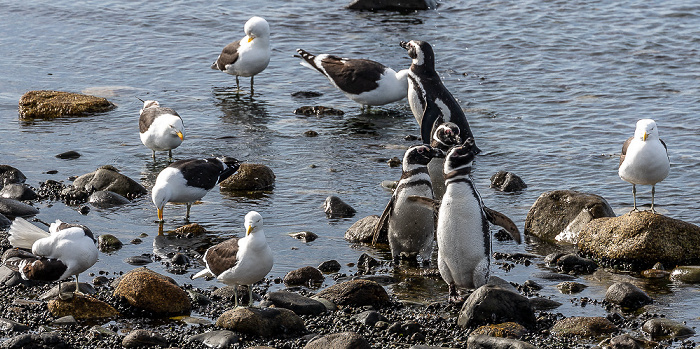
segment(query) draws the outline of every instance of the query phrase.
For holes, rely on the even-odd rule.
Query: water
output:
[[[336,91],[321,75],[299,65],[294,49],[376,60],[399,70],[411,63],[398,41],[418,38],[434,44],[438,70],[448,88],[462,104],[483,152],[476,162],[474,177],[486,205],[509,215],[522,229],[529,207],[543,191],[570,189],[603,195],[618,213],[630,209],[632,197],[630,185],[617,177],[618,155],[623,141],[633,133],[637,119],[654,118],[668,147],[672,165],[670,176],[657,186],[656,204],[663,214],[700,225],[698,122],[700,112],[699,5],[693,1],[657,2],[643,1],[453,1],[442,4],[438,10],[410,14],[357,12],[345,10],[346,1],[301,2],[279,1],[238,3],[222,2],[96,1],[78,2],[58,0],[50,3],[1,1],[0,22],[0,163],[18,167],[32,186],[49,179],[64,181],[110,164],[150,189],[158,172],[167,164],[161,153],[155,163],[139,140],[137,122],[140,99],[155,99],[181,113],[186,123],[186,141],[173,153],[177,159],[224,154],[271,167],[277,176],[275,190],[250,197],[233,196],[213,190],[192,211],[192,220],[205,226],[214,240],[241,234],[244,214],[255,209],[265,217],[265,230],[276,259],[270,277],[282,277],[290,270],[332,259],[340,260],[344,274],[355,270],[347,265],[364,252],[386,259],[385,253],[344,241],[343,232],[360,217],[380,213],[391,194],[378,185],[383,180],[399,178],[400,170],[388,167],[383,160],[401,154],[411,144],[403,136],[420,134],[405,100],[388,106],[392,116],[361,116],[358,106]],[[118,253],[103,255],[90,272],[131,270],[124,258],[153,252],[156,212],[148,196],[113,210],[94,208],[86,217],[60,202],[40,202],[40,219],[86,223],[97,234],[113,233],[127,244]],[[208,68],[224,45],[242,36],[242,24],[252,15],[264,16],[271,24],[273,56],[269,68],[256,77],[255,95],[234,95],[235,78]],[[48,121],[19,122],[16,103],[25,91],[41,89],[81,91],[106,97],[119,107],[105,114]],[[669,317],[699,328],[698,285],[666,284],[659,288],[641,285],[656,299],[655,308]],[[597,280],[583,277],[589,288],[575,296],[560,295],[551,281],[536,280],[546,286],[542,292],[566,303],[558,311],[568,316],[606,314],[599,306],[576,307],[567,300],[576,297],[603,298],[606,287],[620,275]],[[441,281],[414,279],[388,287],[400,297],[425,302],[444,299],[446,288]],[[529,188],[515,195],[489,190],[489,177],[499,170],[513,171],[525,180]],[[327,195],[338,195],[358,210],[356,218],[328,220],[320,207]],[[344,116],[315,117],[294,115],[292,110],[304,105],[326,105],[346,111]],[[495,274],[520,284],[542,268],[518,266],[509,272],[495,268]],[[216,282],[188,279],[201,265],[195,265],[182,275],[170,274],[160,263],[148,267],[199,287],[212,287]],[[495,251],[542,253],[539,245],[494,242]],[[165,230],[181,226],[185,206],[167,205]],[[304,230],[315,232],[321,238],[308,244],[295,240],[286,234]],[[320,91],[324,96],[312,99],[295,99],[290,94],[303,90]],[[60,160],[53,156],[72,149],[82,154],[78,160]],[[639,203],[650,203],[650,187],[639,189]],[[303,137],[306,130],[317,130],[319,137]],[[141,245],[128,243],[145,232]]]

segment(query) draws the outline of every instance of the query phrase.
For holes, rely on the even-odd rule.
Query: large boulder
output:
[[[0,189],[4,187],[5,185],[14,183],[19,184],[24,183],[27,177],[19,170],[11,166],[7,165],[0,165]]]
[[[558,190],[542,193],[530,209],[526,218],[524,229],[524,234],[534,236],[542,240],[550,242],[556,242],[555,237],[559,234],[580,214],[582,210],[586,210],[590,214],[593,219],[603,217],[614,217],[615,215],[612,209],[605,199],[598,195],[590,194],[567,190]]]
[[[377,282],[368,280],[352,280],[333,285],[319,292],[316,296],[327,299],[337,305],[343,305],[357,307],[368,305],[379,306],[386,305],[389,301],[389,296],[385,289]]]
[[[48,306],[49,312],[55,317],[61,317],[70,315],[79,320],[82,319],[95,319],[106,318],[119,315],[118,311],[110,305],[100,300],[91,297],[79,295],[77,295],[67,300],[63,300],[59,298],[49,301]]]
[[[115,297],[124,297],[131,306],[150,312],[155,317],[179,314],[188,314],[191,309],[191,305],[190,300],[186,292],[176,285],[171,279],[145,268],[139,268],[129,272],[121,277],[115,289],[114,294]]]
[[[528,298],[505,288],[491,284],[486,284],[475,290],[467,299],[464,303],[460,311],[458,319],[458,325],[467,328],[471,328],[487,324],[496,324],[506,322],[514,322],[522,325],[528,328],[534,327],[536,319]]]
[[[646,211],[640,211],[612,218],[603,218],[592,221],[580,232],[577,246],[581,252],[608,264],[622,266],[628,269],[637,270],[649,269],[658,261],[667,266],[690,264],[700,261],[700,227],[689,223]]]
[[[77,177],[73,183],[75,188],[84,190],[88,192],[99,191],[103,190],[113,192],[128,198],[132,198],[146,194],[147,190],[143,186],[132,179],[120,173],[117,169],[109,165],[99,167],[96,171]]]
[[[232,331],[264,337],[278,336],[284,334],[306,332],[304,321],[292,311],[284,308],[248,308],[238,307],[225,312],[217,319],[216,326]]]
[[[38,91],[29,91],[22,96],[19,101],[19,115],[21,119],[31,119],[35,118],[50,119],[67,115],[72,115],[76,116],[88,114],[109,111],[116,106],[104,98],[81,94],[60,91],[40,90]]]
[[[344,238],[348,241],[354,243],[371,243],[373,239],[373,230],[379,220],[379,216],[375,215],[370,215],[359,220],[352,224],[345,233]],[[380,232],[377,243],[388,244],[388,236],[386,226]]]
[[[270,168],[261,164],[241,163],[237,172],[220,183],[220,189],[226,191],[256,191],[273,189],[276,176]]]

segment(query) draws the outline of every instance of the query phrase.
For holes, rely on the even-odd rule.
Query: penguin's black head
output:
[[[415,66],[425,66],[430,68],[434,68],[434,55],[432,47],[428,42],[412,40],[408,42],[402,41],[399,43],[402,48],[406,49],[409,56],[413,61],[412,64]]]
[[[438,125],[437,124],[432,133],[433,135],[431,142],[431,146],[445,151],[452,147],[457,145],[461,143],[460,132],[459,126],[454,123],[450,122],[446,122]]]
[[[462,146],[455,147],[450,150],[446,158],[444,170],[447,173],[455,170],[462,169],[466,170],[466,172],[470,172],[473,160],[474,160],[477,153],[476,150],[478,149],[475,145],[473,137],[469,137]]]
[[[405,153],[403,161],[404,169],[408,166],[413,165],[422,165],[424,166],[428,164],[432,158],[437,157],[444,157],[444,153],[438,149],[436,149],[428,145],[417,145],[409,148]]]

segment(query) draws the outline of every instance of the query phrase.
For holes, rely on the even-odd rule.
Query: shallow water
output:
[[[637,119],[654,118],[669,149],[672,167],[669,177],[657,186],[656,204],[663,214],[700,225],[698,122],[700,111],[699,6],[695,1],[655,2],[617,1],[455,1],[441,4],[438,10],[407,14],[356,12],[344,9],[346,1],[301,2],[279,1],[240,3],[221,2],[95,1],[80,3],[61,1],[0,2],[0,121],[0,163],[20,168],[34,187],[48,179],[63,181],[109,163],[149,188],[167,161],[163,153],[154,161],[139,139],[137,121],[141,103],[135,98],[156,99],[179,112],[186,124],[186,141],[173,152],[176,159],[224,154],[272,168],[277,177],[274,190],[251,197],[233,196],[213,190],[192,211],[192,220],[211,230],[210,238],[220,239],[241,233],[244,213],[256,209],[265,217],[265,231],[275,254],[275,265],[269,277],[282,277],[290,270],[336,258],[346,274],[356,269],[348,266],[364,252],[386,259],[386,253],[346,242],[342,234],[357,218],[380,213],[390,196],[378,183],[399,178],[401,170],[388,167],[384,160],[401,154],[411,143],[404,136],[420,134],[405,100],[388,106],[391,115],[361,116],[359,107],[335,90],[321,75],[299,65],[294,49],[377,60],[396,69],[408,67],[410,61],[397,42],[416,38],[434,44],[438,70],[445,83],[464,108],[482,152],[475,165],[474,178],[487,205],[510,216],[522,228],[529,208],[543,191],[570,189],[602,195],[619,214],[631,208],[631,187],[617,176],[618,155],[623,141],[633,134]],[[59,202],[41,202],[39,218],[47,222],[55,219],[86,224],[97,234],[113,233],[127,244],[118,253],[103,255],[90,272],[131,270],[124,258],[153,252],[156,211],[147,195],[122,208],[94,209],[86,216]],[[242,36],[242,24],[252,15],[264,16],[271,24],[273,55],[269,68],[256,77],[255,94],[235,95],[235,78],[208,68],[225,44]],[[67,90],[104,96],[119,106],[109,113],[49,121],[19,122],[16,103],[25,91],[41,89]],[[656,300],[654,307],[669,317],[700,328],[697,285],[670,284],[645,288]],[[577,296],[603,300],[606,287],[617,277],[609,276],[597,281],[582,277],[589,286],[583,293],[572,296],[558,294],[556,282],[534,279],[546,287],[542,292],[566,303],[557,310],[567,316],[606,314],[600,306],[577,307],[566,301]],[[401,298],[426,302],[445,299],[447,289],[441,281],[407,281],[389,287]],[[529,188],[515,195],[489,189],[489,177],[499,170],[513,171],[525,180]],[[338,195],[358,210],[355,218],[327,220],[321,206],[327,195]],[[345,116],[298,116],[292,110],[304,105],[323,105],[345,110]],[[519,265],[509,272],[495,268],[495,274],[519,284],[543,269]],[[494,242],[494,251],[543,253],[538,245]],[[185,206],[167,205],[165,230],[181,226]],[[222,286],[212,281],[188,280],[201,266],[196,264],[183,275],[172,275],[178,282],[203,287]],[[306,244],[286,235],[298,231],[313,231],[321,238]],[[308,99],[291,97],[292,93],[303,90],[320,91],[324,96]],[[72,149],[83,155],[77,160],[60,160],[53,156]],[[638,189],[639,203],[650,203],[650,187]],[[168,274],[161,263],[151,263],[149,268]],[[303,137],[306,130],[317,130],[319,137]],[[141,245],[128,243],[145,232]],[[248,91],[248,80],[243,77],[241,86]]]

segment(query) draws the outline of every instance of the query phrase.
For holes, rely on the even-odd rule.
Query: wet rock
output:
[[[555,238],[556,241],[562,243],[570,244],[574,245],[578,243],[578,237],[581,230],[591,221],[596,218],[592,214],[588,208],[583,208],[579,213],[566,227],[562,232],[558,234]]]
[[[121,195],[111,191],[102,190],[100,191],[96,191],[89,196],[88,201],[91,204],[98,207],[105,208],[122,205],[130,203],[128,199]]]
[[[600,317],[569,317],[556,322],[551,329],[552,334],[558,336],[598,337],[616,332],[618,330],[616,326],[606,318]]]
[[[89,198],[90,194],[84,189],[68,186],[61,190],[59,194],[59,198],[65,202],[70,205],[80,204],[86,202]]]
[[[307,343],[304,347],[304,349],[327,349],[331,348],[336,349],[370,349],[372,348],[369,342],[359,334],[355,332],[343,332],[341,333],[336,333],[323,336],[317,337]]]
[[[106,318],[116,316],[119,314],[115,308],[108,304],[100,300],[90,297],[76,294],[71,298],[67,300],[55,299],[48,302],[48,311],[55,317],[61,317],[70,315],[77,319],[95,319]]]
[[[38,298],[41,300],[48,300],[57,298],[63,295],[68,294],[72,297],[76,287],[74,282],[61,282],[44,293]],[[97,293],[94,287],[88,283],[80,282],[78,286],[80,292],[86,295],[92,295]]]
[[[642,326],[642,331],[650,335],[651,339],[681,338],[694,335],[695,331],[682,323],[664,318],[656,318],[646,321]]]
[[[117,337],[120,335],[119,334],[113,331],[101,326],[96,325],[91,327],[88,331],[87,336],[92,339],[101,339],[106,338]]]
[[[641,276],[645,278],[652,279],[657,279],[666,278],[670,276],[671,272],[664,270],[664,266],[660,263],[656,263],[652,268],[653,269],[648,269],[641,272]]]
[[[380,11],[386,10],[387,11],[411,11],[435,9],[437,8],[437,0],[353,0],[347,7],[348,9],[357,10]]]
[[[325,278],[320,270],[310,266],[307,266],[291,271],[285,275],[284,280],[284,284],[288,286],[310,286],[308,287],[319,286],[323,282]]]
[[[373,238],[373,229],[379,220],[379,216],[375,215],[371,215],[363,218],[354,223],[345,233],[344,237],[347,241],[355,243],[371,243]],[[388,244],[388,240],[387,229],[385,228],[380,231],[378,243]]]
[[[530,304],[533,310],[537,311],[538,310],[542,311],[543,310],[550,310],[555,309],[562,305],[562,303],[546,298],[541,297],[537,297],[535,298],[531,298],[530,300]]]
[[[114,297],[124,297],[131,306],[153,313],[154,316],[158,316],[176,314],[188,314],[191,309],[191,304],[187,293],[167,278],[157,273],[144,268],[138,268],[122,276],[114,292]]]
[[[515,339],[495,337],[478,334],[476,335],[470,335],[467,341],[467,348],[472,349],[481,349],[479,348],[488,349],[537,349],[537,347],[524,341],[520,341]]]
[[[0,318],[0,331],[7,332],[19,332],[26,331],[30,329],[30,327],[26,325],[8,319]]]
[[[69,115],[77,116],[108,111],[116,106],[104,98],[81,94],[60,91],[40,90],[27,92],[19,99],[19,115],[20,119],[31,119],[36,118],[49,119]]]
[[[23,201],[28,200],[35,200],[38,196],[28,185],[16,183],[11,183],[5,185],[0,191],[0,197],[17,200]]]
[[[369,327],[374,327],[375,324],[380,321],[389,322],[389,320],[378,312],[373,310],[368,310],[361,313],[354,315],[353,319],[362,324]]]
[[[169,343],[167,339],[162,335],[152,331],[142,329],[138,329],[132,331],[123,338],[122,342],[122,346],[126,348],[147,347],[155,346],[162,347],[168,347]]]
[[[103,234],[98,237],[98,249],[103,253],[108,253],[113,252],[120,249],[124,245],[118,238],[111,234]]]
[[[593,260],[581,257],[576,254],[566,254],[556,259],[556,263],[555,263],[559,270],[565,273],[584,274],[590,274],[594,272],[598,269],[598,265]]]
[[[459,326],[470,328],[482,325],[507,322],[516,322],[528,328],[533,327],[536,321],[534,313],[527,298],[515,292],[491,284],[487,284],[475,290],[467,299],[461,308],[457,322]]]
[[[653,348],[657,346],[650,342],[643,339],[639,339],[635,338],[628,334],[624,334],[617,336],[610,339],[608,348],[613,349],[638,349]],[[603,342],[598,346],[603,348]]]
[[[20,217],[26,217],[35,215],[39,213],[38,209],[32,206],[17,200],[13,199],[4,198],[0,198],[0,214],[1,214],[9,218]]]
[[[597,195],[589,194],[566,190],[559,190],[542,193],[530,209],[526,218],[524,230],[524,234],[535,236],[542,240],[555,243],[555,237],[565,229],[569,224],[573,220],[578,216],[582,209],[586,208],[595,218],[604,217],[614,217],[614,213],[612,209],[605,199]]]
[[[652,298],[648,296],[645,292],[629,282],[618,282],[608,287],[606,293],[605,300],[611,303],[616,304],[624,308],[637,309],[645,305],[650,304],[653,302]]]
[[[180,252],[176,253],[171,257],[170,262],[174,265],[181,266],[185,266],[189,264],[189,257],[186,255]]]
[[[293,93],[292,92],[291,96],[297,98],[313,98],[322,96],[323,94],[319,92],[315,91],[298,91]]]
[[[700,266],[676,266],[672,271],[670,275],[670,279],[674,281],[688,283],[700,283]]]
[[[294,114],[303,115],[334,115],[339,116],[344,115],[344,112],[340,110],[328,107],[322,106],[303,106],[294,110]]]
[[[331,260],[323,262],[318,266],[319,270],[325,273],[334,273],[340,271],[341,267],[340,263],[336,260]]]
[[[301,232],[289,233],[288,235],[292,237],[303,241],[308,243],[315,240],[319,237],[315,233],[307,231],[303,231]]]
[[[61,159],[76,159],[80,157],[82,155],[75,151],[66,151],[68,152],[61,153],[56,155],[55,157]]]
[[[265,295],[265,299],[278,308],[283,308],[291,310],[298,315],[319,315],[326,312],[326,307],[320,302],[293,292],[281,291],[270,292]]]
[[[579,240],[577,245],[582,253],[615,265],[623,265],[630,269],[641,270],[651,267],[653,263],[660,262],[666,265],[675,265],[692,264],[700,259],[700,227],[692,224],[647,211],[641,211],[623,215],[618,217],[597,219],[589,223],[579,234]]]
[[[5,185],[14,183],[19,184],[26,182],[26,176],[19,170],[11,166],[7,165],[0,165],[0,189],[2,189]]]
[[[304,132],[304,136],[309,137],[316,137],[318,136],[318,132],[312,130],[308,130]]]
[[[356,210],[336,196],[330,196],[325,199],[324,205],[324,211],[328,218],[345,218],[355,216]]]
[[[421,325],[414,321],[405,321],[403,322],[396,322],[389,326],[387,330],[388,333],[392,333],[404,337],[409,337],[415,333],[419,333],[422,329]]]
[[[513,192],[520,191],[528,187],[523,180],[518,176],[511,172],[503,171],[499,171],[490,178],[491,182],[490,187],[505,192]]]
[[[523,287],[527,288],[531,290],[540,290],[544,287],[538,283],[532,280],[527,280],[523,283]]]
[[[358,270],[364,273],[368,273],[373,269],[380,265],[380,263],[375,259],[366,253],[364,253],[359,257],[357,265]]]
[[[98,168],[96,171],[80,176],[73,181],[73,187],[90,192],[103,190],[113,192],[128,198],[134,198],[146,194],[147,190],[143,186],[132,179],[120,173],[112,166],[109,165]]]
[[[234,332],[226,330],[215,330],[208,332],[191,336],[187,340],[187,342],[192,343],[200,343],[204,344],[207,348],[228,348],[239,342],[239,338]]]
[[[557,285],[557,287],[561,293],[566,294],[573,294],[578,293],[584,290],[587,286],[583,284],[575,282],[567,281],[568,282],[563,282]]]
[[[12,223],[12,221],[10,220],[2,214],[0,214],[0,229],[6,229],[10,227]]]
[[[377,282],[366,280],[352,280],[333,285],[321,291],[317,295],[318,297],[325,298],[338,305],[356,307],[368,305],[381,306],[389,302],[389,297],[385,289]]]
[[[337,310],[338,310],[338,308],[336,304],[329,300],[324,298],[319,297],[315,295],[311,297],[312,299],[318,301],[323,304],[328,312],[333,312]]]
[[[24,334],[12,337],[0,343],[0,348],[7,349],[38,348],[66,349],[72,347],[56,332],[46,332],[38,334]]]
[[[279,336],[285,334],[297,333],[306,331],[303,320],[291,310],[280,308],[244,308],[240,307],[225,312],[217,319],[216,326],[222,328],[247,334],[264,337]]]
[[[402,166],[402,159],[401,159],[397,157],[394,157],[386,161],[390,168],[391,167],[393,168]]]
[[[241,163],[237,172],[219,184],[221,189],[225,191],[252,191],[269,190],[273,188],[274,186],[276,176],[270,168],[261,164]]]
[[[192,237],[199,236],[207,232],[207,231],[204,227],[197,223],[192,223],[190,224],[184,225],[177,228],[174,231],[170,232],[179,236],[185,236]]]
[[[125,263],[136,266],[141,266],[149,264],[153,262],[150,256],[142,255],[138,256],[133,256],[125,258],[124,261]]]
[[[556,273],[548,272],[536,272],[538,273],[533,273],[532,276],[533,277],[545,280],[556,281],[570,281],[576,279],[576,277],[572,275]]]

